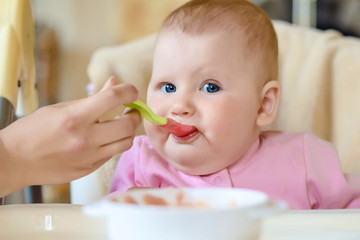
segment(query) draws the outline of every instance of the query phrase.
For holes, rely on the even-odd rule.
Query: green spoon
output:
[[[145,119],[154,124],[157,125],[165,130],[178,137],[183,137],[188,136],[193,133],[197,132],[197,128],[194,126],[187,125],[181,124],[170,118],[167,118],[161,117],[155,114],[150,108],[150,107],[140,100],[135,100],[137,101],[127,104],[123,104],[126,106],[135,109],[140,112],[140,113]]]
[[[150,108],[150,107],[140,100],[135,100],[137,101],[128,104],[124,104],[124,105],[133,109],[135,109],[140,112],[141,115],[147,120],[152,123],[156,125],[166,125],[167,123],[167,119],[163,117],[156,115]]]

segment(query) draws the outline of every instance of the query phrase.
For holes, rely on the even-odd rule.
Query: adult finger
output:
[[[131,147],[133,143],[134,137],[127,137],[129,138],[125,138],[118,141],[107,144],[100,147],[97,152],[98,156],[98,159],[106,158],[107,157],[111,157],[115,155],[123,152],[131,148]]]
[[[91,133],[89,139],[93,139],[93,144],[97,146],[105,145],[109,143],[117,141],[134,135],[137,128],[141,122],[141,118],[139,112],[135,111],[131,111],[131,112],[116,119],[112,120],[105,121],[100,123],[96,123],[92,128]]]
[[[92,121],[96,121],[98,118],[112,109],[118,106],[135,101],[138,97],[138,91],[133,85],[129,84],[121,84],[105,89],[89,97],[78,102],[78,103],[75,107],[75,111],[79,113],[80,115],[84,116]]]
[[[116,79],[112,76],[111,78],[110,76],[110,79],[106,81],[106,82],[100,91],[102,91],[111,87],[117,85]]]

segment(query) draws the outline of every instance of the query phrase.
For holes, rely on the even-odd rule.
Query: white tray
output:
[[[30,204],[24,205],[10,205],[0,206],[0,240],[49,240],[65,240],[69,239],[74,240],[107,240],[106,234],[105,223],[103,219],[97,219],[86,216],[82,213],[82,205],[62,204]],[[356,240],[360,239],[360,209],[358,210],[323,210],[301,211],[288,211],[280,215],[266,219],[264,223],[261,240],[331,240]]]

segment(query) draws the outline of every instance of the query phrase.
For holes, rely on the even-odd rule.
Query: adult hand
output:
[[[117,106],[135,101],[138,95],[136,88],[129,84],[115,85],[115,81],[112,79],[107,82],[107,88],[87,98],[42,107],[33,113],[16,121],[12,124],[0,131],[0,197],[27,186],[34,185],[64,183],[84,176],[94,171],[114,155],[124,151],[131,147],[136,130],[142,119],[137,111],[130,111],[115,119],[102,122],[98,121],[99,117]]]

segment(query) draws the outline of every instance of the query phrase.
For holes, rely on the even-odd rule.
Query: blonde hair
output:
[[[161,30],[167,30],[173,28],[181,30],[183,32],[194,34],[200,34],[208,32],[213,32],[225,30],[231,32],[242,31],[246,41],[249,57],[255,57],[259,64],[259,71],[260,75],[265,81],[278,79],[278,44],[275,31],[271,21],[267,15],[257,6],[245,0],[191,0],[174,11],[166,18],[162,26]]]

